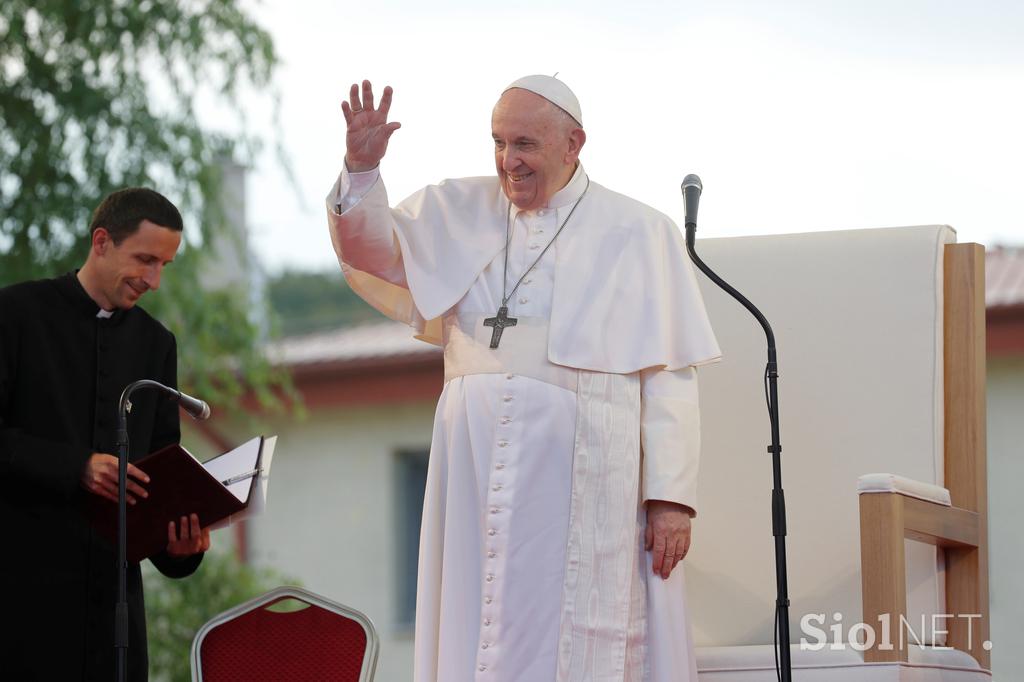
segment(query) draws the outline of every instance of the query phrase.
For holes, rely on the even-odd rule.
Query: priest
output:
[[[88,257],[81,269],[56,278],[22,283],[0,289],[0,514],[6,523],[6,551],[0,565],[0,582],[4,587],[4,626],[0,644],[0,676],[5,680],[107,680],[115,678],[114,616],[117,593],[116,549],[91,528],[85,512],[93,495],[117,502],[116,411],[121,392],[130,382],[145,378],[176,386],[176,346],[173,334],[135,304],[146,292],[159,288],[162,270],[174,258],[181,240],[182,218],[171,202],[155,191],[132,187],[109,195],[94,212]],[[135,394],[129,421],[130,461],[180,439],[177,404],[153,391]],[[182,578],[195,571],[210,543],[208,529],[200,529],[197,515],[169,523],[167,550],[151,560],[163,574]],[[139,564],[129,564],[127,575],[129,615],[128,680],[147,680],[148,668],[142,582]],[[129,463],[128,503],[146,495],[147,473]]]
[[[587,139],[580,103],[564,82],[547,76],[529,76],[511,83],[499,96],[491,120],[496,176],[448,180],[422,189],[392,208],[378,166],[399,123],[387,120],[393,92],[386,87],[377,106],[370,82],[354,85],[342,107],[347,127],[345,165],[327,200],[331,239],[349,285],[378,310],[411,326],[419,338],[444,348],[445,381],[435,418],[421,532],[415,635],[415,682],[512,681],[696,681],[681,562],[687,552],[696,502],[699,425],[696,367],[716,360],[720,354],[677,228],[669,218],[590,179],[578,157]]]

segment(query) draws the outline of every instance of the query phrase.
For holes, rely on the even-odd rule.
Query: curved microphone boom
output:
[[[130,396],[136,389],[145,387],[158,389],[174,400],[195,420],[204,420],[209,418],[211,414],[210,406],[204,401],[191,396],[176,389],[152,380],[144,379],[132,383],[123,391],[120,402],[120,406],[130,411],[131,407]]]
[[[696,253],[695,236],[698,204],[702,188],[700,178],[692,173],[685,177],[681,187],[685,203],[685,237],[688,254],[695,265],[711,280],[746,308],[760,323],[765,333],[767,345],[767,363],[764,377],[771,432],[771,441],[767,449],[772,458],[773,487],[772,492],[772,521],[775,550],[775,560],[777,591],[775,621],[776,649],[778,678],[783,682],[792,682],[792,668],[790,645],[788,572],[786,554],[786,508],[781,475],[781,451],[777,381],[778,377],[777,352],[774,334],[768,320],[748,299],[714,272]]]

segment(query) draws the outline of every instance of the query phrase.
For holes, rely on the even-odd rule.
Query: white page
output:
[[[260,450],[261,437],[257,436],[232,450],[204,463],[204,468],[219,481],[223,482],[237,476],[243,475],[254,470],[257,464]],[[244,478],[226,487],[240,502],[245,502],[252,487],[251,478]]]
[[[203,466],[221,482],[251,472],[255,469],[258,458],[260,462],[259,480],[253,485],[252,477],[247,477],[226,487],[243,503],[251,495],[244,509],[212,525],[210,529],[218,529],[262,512],[265,507],[272,459],[277,436],[263,437],[258,436],[227,453],[208,462]],[[259,455],[262,441],[262,456]]]
[[[272,461],[277,438],[276,436],[264,437],[261,464],[260,480],[253,492],[253,499],[250,499],[247,509],[247,515],[260,513],[265,509]]]

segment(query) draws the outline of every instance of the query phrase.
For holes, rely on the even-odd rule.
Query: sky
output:
[[[392,203],[444,178],[494,174],[489,114],[503,87],[518,77],[533,73],[558,74],[579,96],[588,138],[580,158],[592,180],[647,203],[682,223],[683,207],[679,186],[686,173],[697,173],[703,182],[697,238],[929,224],[952,224],[961,242],[1024,245],[1024,2],[985,0],[738,1],[636,0],[629,2],[525,0],[512,4],[462,1],[341,3],[324,0],[267,0],[247,6],[274,38],[282,63],[275,80],[280,97],[280,125],[274,133],[266,93],[250,93],[251,123],[268,144],[248,175],[247,219],[251,246],[267,271],[336,269],[322,206],[344,158],[344,122],[339,105],[350,84],[369,78],[377,90],[394,87],[391,118],[401,122],[380,169]],[[290,160],[292,181],[270,149],[279,142]]]

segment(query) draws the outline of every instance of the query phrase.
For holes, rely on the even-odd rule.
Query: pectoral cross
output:
[[[490,348],[494,349],[498,348],[504,328],[517,325],[517,318],[511,318],[507,316],[508,310],[507,306],[503,305],[498,310],[496,317],[486,318],[483,323],[485,327],[493,327]]]

